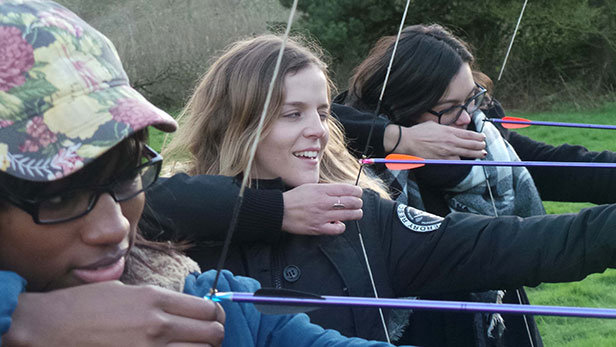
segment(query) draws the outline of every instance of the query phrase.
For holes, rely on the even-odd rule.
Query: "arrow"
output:
[[[419,157],[401,154],[391,154],[384,158],[375,158],[359,159],[360,164],[365,165],[382,163],[386,164],[387,168],[391,170],[406,170],[418,168],[427,165],[461,165],[484,166],[507,166],[518,167],[522,166],[527,167],[568,167],[591,168],[616,168],[616,163],[592,162],[562,162],[540,161],[493,161],[471,160],[444,160],[426,159]]]
[[[495,123],[499,123],[503,124],[503,127],[509,129],[514,129],[525,128],[531,126],[531,125],[544,126],[571,127],[578,128],[605,129],[616,130],[616,125],[606,125],[596,124],[576,123],[556,122],[542,121],[532,121],[524,118],[516,117],[510,117],[508,116],[501,119],[497,118],[489,118],[485,120]]]
[[[512,314],[527,314],[557,316],[600,318],[616,319],[616,309],[580,307],[529,305],[482,303],[473,302],[397,299],[361,297],[335,296],[320,296],[308,293],[277,289],[261,289],[254,293],[240,292],[221,292],[204,298],[215,301],[252,302],[258,310],[266,314],[286,314],[304,312],[324,306],[338,306],[415,309],[420,310],[437,310],[448,311],[501,313]]]

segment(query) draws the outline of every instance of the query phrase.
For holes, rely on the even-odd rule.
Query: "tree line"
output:
[[[513,108],[548,107],[558,103],[580,107],[599,102],[614,95],[616,83],[616,0],[529,0],[515,42],[502,78],[497,84],[496,97]],[[344,88],[353,68],[359,63],[380,36],[396,34],[406,0],[300,0],[297,7],[301,14],[295,25],[296,30],[315,38],[331,56],[337,84]],[[472,46],[479,69],[495,80],[498,74],[524,1],[496,0],[434,0],[428,1],[412,0],[405,25],[437,23],[447,27]],[[283,6],[290,7],[292,0],[279,0]]]
[[[68,7],[105,34],[115,43],[133,85],[158,105],[169,108],[181,107],[196,81],[205,70],[211,60],[228,44],[238,39],[266,32],[283,30],[292,0],[56,0]],[[529,0],[503,79],[497,83],[495,94],[508,108],[537,109],[563,104],[583,107],[611,99],[616,93],[616,0]],[[331,73],[339,89],[345,89],[352,70],[365,56],[379,37],[396,33],[406,0],[299,0],[299,11],[293,26],[294,32],[313,39],[324,48],[329,57]],[[524,0],[412,0],[406,25],[437,23],[445,26],[472,45],[479,69],[496,79]]]

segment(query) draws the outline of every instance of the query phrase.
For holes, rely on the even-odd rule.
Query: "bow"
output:
[[[375,127],[377,117],[379,113],[394,59],[398,44],[408,11],[410,4],[410,0],[407,0],[398,31],[388,66],[387,68],[382,87],[374,114],[372,123],[368,135],[366,144],[361,157],[365,159],[369,148],[369,144]],[[356,219],[355,224],[357,231],[367,271],[369,276],[375,299],[379,298],[378,293],[372,273],[359,223]],[[383,312],[381,307],[378,308],[381,323],[383,327],[387,342],[391,343],[388,329],[385,321]],[[360,165],[355,183],[355,185],[358,185],[363,168],[363,165]]]
[[[497,79],[497,83],[500,81],[506,65],[510,53],[517,34],[518,29],[522,19],[528,0],[525,0],[521,10],[515,27],[506,53]],[[495,201],[491,187],[488,179],[488,175],[485,167],[483,167],[483,171],[485,179],[485,182],[487,187],[494,211],[494,216],[498,218],[498,212],[496,206]],[[531,347],[534,347],[533,339],[531,335],[528,320],[526,316],[527,315],[523,315],[524,325],[526,329],[527,336]],[[523,304],[520,293],[520,289],[516,288],[515,291],[519,304],[522,305]],[[484,123],[483,123],[482,127],[479,132],[482,132]],[[494,88],[497,86],[495,84]]]
[[[215,294],[218,281],[227,256],[233,234],[236,228],[239,214],[243,200],[244,192],[250,178],[250,173],[263,128],[269,105],[273,92],[274,85],[278,74],[287,40],[288,39],[291,27],[297,6],[298,0],[294,0],[291,9],[275,66],[266,96],[266,97],[254,139],[250,149],[247,167],[244,172],[243,178],[237,198],[233,209],[232,218],[229,224],[226,236],[216,270],[216,275],[210,291],[210,296]]]

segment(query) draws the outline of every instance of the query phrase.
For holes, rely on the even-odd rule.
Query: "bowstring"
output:
[[[266,97],[258,125],[255,132],[255,136],[250,148],[248,164],[245,170],[237,199],[234,206],[231,219],[216,270],[216,275],[210,290],[210,296],[215,294],[218,281],[227,256],[233,234],[236,228],[240,210],[243,202],[244,193],[250,178],[251,169],[262,132],[265,120],[273,92],[275,83],[281,64],[283,55],[290,32],[297,6],[298,0],[294,0],[291,9],[279,51],[271,80],[268,88]]]
[[[386,72],[383,84],[376,107],[374,113],[373,120],[370,127],[367,139],[366,144],[362,153],[362,158],[365,159],[366,158],[372,136],[381,107],[387,84],[397,49],[402,30],[405,22],[411,0],[407,0],[400,24],[388,66]],[[361,165],[354,185],[358,185],[362,170],[364,165]]]
[[[362,154],[362,158],[365,159],[368,151],[370,142],[376,123],[377,118],[380,111],[382,102],[393,63],[398,44],[408,11],[411,0],[407,0],[398,31],[384,80],[375,111],[373,119],[368,135],[366,144]],[[377,300],[379,297],[365,246],[359,222],[355,219],[355,225],[358,232],[358,236],[367,270],[373,291],[374,296]],[[389,333],[382,309],[380,306],[378,310],[381,322],[387,342],[391,344]],[[364,165],[361,163],[355,183],[356,187],[358,185]]]
[[[510,54],[513,44],[517,34],[518,29],[522,19],[528,0],[525,0],[519,16],[511,39],[502,65],[496,82],[500,81]]]
[[[514,42],[522,19],[528,2],[528,0],[525,0],[521,10],[516,24],[506,53],[496,82],[493,89],[492,98],[493,98],[496,85],[501,79],[511,51]],[[497,217],[499,216],[494,197],[489,180],[489,177],[487,173],[486,167],[482,167],[485,179],[485,181],[489,194],[494,212],[494,216]],[[531,347],[535,347],[530,330],[530,326],[528,320],[527,315],[522,315],[528,339]],[[515,293],[517,297],[517,300],[520,305],[524,305],[523,304],[519,288],[515,288]],[[481,129],[480,128],[479,133],[482,133],[486,120],[484,119]]]

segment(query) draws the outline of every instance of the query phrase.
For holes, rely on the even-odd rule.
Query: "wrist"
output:
[[[13,312],[11,325],[7,332],[2,337],[2,341],[8,345],[25,346],[33,346],[37,339],[34,337],[36,329],[29,324],[36,324],[33,318],[33,315],[37,315],[41,312],[36,311],[36,307],[41,307],[39,306],[45,302],[38,300],[42,294],[34,293],[21,293],[19,296],[19,304],[14,312]]]
[[[401,136],[401,127],[396,124],[391,123],[386,126],[384,133],[383,144],[385,153],[391,153],[398,148],[395,147],[399,144]]]
[[[283,232],[289,232],[290,228],[290,224],[289,207],[285,207],[285,204],[288,204],[291,190],[290,190],[283,193],[282,194],[283,206],[283,210],[281,224],[280,230]]]

